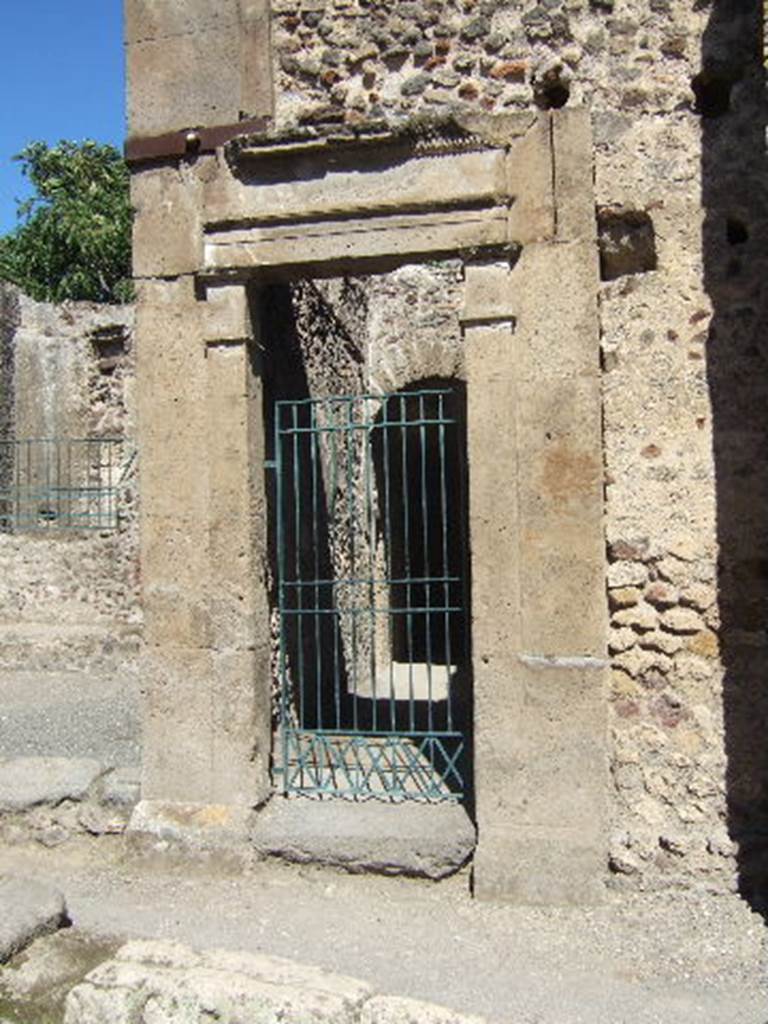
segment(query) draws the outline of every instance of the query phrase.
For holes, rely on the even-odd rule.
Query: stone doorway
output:
[[[458,256],[464,263],[464,301],[460,317],[466,355],[474,702],[474,771],[478,844],[474,865],[476,894],[545,902],[593,899],[599,892],[604,866],[606,608],[602,516],[602,454],[597,307],[598,268],[592,184],[592,144],[586,111],[562,110],[377,130],[308,130],[296,138],[267,133],[237,139],[215,155],[192,160],[182,173],[149,166],[134,177],[138,237],[154,244],[139,247],[139,359],[148,709],[146,714],[144,800],[254,807],[271,792],[270,619],[266,584],[266,502],[261,468],[264,460],[264,342],[252,306],[268,282],[378,271],[410,263]],[[175,218],[158,221],[158,194]]]

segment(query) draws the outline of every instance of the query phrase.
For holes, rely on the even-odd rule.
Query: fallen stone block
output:
[[[43,804],[56,805],[65,800],[80,801],[84,799],[93,783],[103,773],[103,767],[98,761],[86,759],[50,758],[31,757],[0,761],[0,812],[20,811]]]
[[[94,969],[67,995],[64,1024],[148,1024],[153,1020],[172,1024],[197,1024],[202,1019],[220,1020],[232,1024],[357,1024],[363,1004],[372,995],[370,988],[362,982],[274,957],[220,951],[197,952],[174,942],[142,941],[128,943],[115,957]]]
[[[390,875],[400,874],[438,879],[456,872],[471,857],[475,844],[475,829],[462,806],[450,803],[428,805],[412,803],[392,804],[372,801],[362,804],[343,801],[316,801],[275,798],[256,816],[251,832],[251,842],[260,856],[273,856],[297,863],[313,862],[340,867],[352,872],[372,871]]]
[[[63,895],[53,887],[31,880],[8,876],[0,876],[0,964],[5,962],[39,936],[55,931],[67,922],[66,907]]]

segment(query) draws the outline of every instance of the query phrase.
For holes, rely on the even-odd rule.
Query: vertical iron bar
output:
[[[369,406],[370,398],[363,398],[365,427],[362,432],[365,473],[366,513],[367,511],[369,538],[368,542],[369,554],[369,595],[370,615],[369,660],[370,664],[372,699],[372,726],[375,731],[378,726],[377,691],[376,672],[376,533],[375,526],[371,460],[372,452],[372,423]]]
[[[276,486],[277,530],[277,553],[279,633],[279,667],[281,742],[282,750],[282,779],[283,793],[288,791],[288,723],[287,690],[285,594],[284,590],[285,570],[283,488],[282,443],[280,425],[282,406],[277,402],[275,406],[274,449]]]
[[[354,426],[354,400],[350,399],[347,403],[346,446],[346,485],[347,489],[349,558],[348,581],[354,580],[356,575],[355,514],[355,499],[353,483],[354,473],[354,463],[353,459],[356,438]],[[353,712],[353,730],[358,731],[358,696],[357,633],[357,617],[355,609],[355,583],[349,582],[351,601],[350,611],[351,619],[352,698]]]
[[[328,401],[327,406],[330,417],[330,438],[331,446],[329,536],[332,564],[332,574],[339,560],[333,556],[333,533],[339,531],[335,521],[338,484],[337,434],[336,425],[338,404]],[[341,677],[340,654],[340,636],[342,628],[342,620],[339,610],[339,599],[338,584],[332,584],[332,597],[334,612],[332,620],[334,640],[334,656],[333,660],[334,676],[335,728],[341,729]]]
[[[407,440],[408,442],[405,396],[400,395],[400,429],[402,441],[403,505],[404,529],[404,541],[406,593],[406,622],[407,632],[409,691],[409,710],[408,715],[409,727],[412,733],[415,729],[414,686],[413,673],[413,645],[411,603],[410,525],[409,520],[410,503],[409,498],[409,487],[407,457]]]
[[[312,522],[313,540],[314,596],[314,617],[316,689],[316,722],[319,729],[323,729],[322,692],[321,686],[322,674],[322,649],[320,627],[320,596],[319,575],[320,571],[319,556],[319,526],[317,450],[319,438],[316,407],[314,403],[309,406],[310,416],[310,432],[308,436],[311,449]]]
[[[387,624],[389,644],[390,726],[392,732],[396,727],[396,710],[394,672],[395,646],[395,613],[392,608],[395,594],[393,580],[392,536],[389,437],[390,433],[389,418],[390,399],[385,398],[383,404],[383,415],[382,424],[383,438],[385,529],[385,551],[386,583],[390,605],[387,615]]]
[[[447,579],[450,575],[448,557],[447,489],[445,466],[445,428],[444,397],[441,393],[439,397],[439,413],[440,471],[442,550],[442,574],[444,578],[443,591],[445,611],[444,616],[446,672],[446,700],[447,728],[450,732],[453,728],[452,719],[452,696],[450,687],[451,679],[451,663],[450,614],[448,610],[450,606],[450,584]]]
[[[294,561],[293,590],[296,607],[297,637],[297,678],[296,687],[298,691],[298,720],[300,728],[305,728],[303,624],[303,599],[302,588],[298,586],[301,576],[301,564],[300,560],[301,544],[301,499],[299,427],[299,405],[293,402],[292,409],[293,443],[293,488],[294,510],[294,546],[295,556]]]
[[[421,498],[423,551],[424,555],[423,574],[425,579],[424,590],[424,613],[427,666],[428,698],[427,704],[428,724],[429,731],[433,732],[432,675],[432,657],[431,636],[432,624],[430,612],[431,598],[431,583],[428,516],[429,510],[427,498],[427,456],[424,394],[419,396],[421,474]]]

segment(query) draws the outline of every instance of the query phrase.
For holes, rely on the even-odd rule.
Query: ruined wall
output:
[[[68,302],[60,307],[33,301],[14,289],[5,288],[0,325],[0,365],[6,367],[1,437],[124,437],[117,473],[122,475],[119,529],[69,532],[56,528],[55,521],[34,530],[24,528],[0,532],[0,671],[111,671],[129,668],[136,651],[140,627],[135,475],[132,468],[135,428],[133,402],[132,308]]]
[[[275,0],[273,7],[277,120],[279,124],[395,119],[457,107],[489,111],[585,104],[592,110],[604,280],[601,289],[607,534],[611,623],[612,837],[610,864],[614,883],[632,888],[699,883],[728,888],[740,867],[742,888],[748,892],[761,857],[758,836],[766,823],[765,695],[759,681],[766,668],[766,499],[764,296],[765,224],[761,20],[759,3],[688,4],[677,0],[557,0],[544,4],[495,0],[370,4],[349,0]],[[377,348],[375,359],[408,364],[411,330],[385,313],[380,326],[394,343]],[[400,291],[396,275],[371,284],[369,295]],[[383,372],[380,380],[400,384],[400,374]]]

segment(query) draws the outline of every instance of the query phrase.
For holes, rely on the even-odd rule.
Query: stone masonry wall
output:
[[[6,349],[13,367],[13,391],[4,395],[10,411],[4,422],[4,437],[98,437],[125,438],[116,470],[121,479],[119,529],[70,532],[51,528],[0,532],[0,671],[112,671],[130,666],[136,649],[140,627],[133,400],[132,308],[70,302],[58,307],[33,301],[18,292],[14,295],[18,316],[5,319]]]
[[[734,886],[737,866],[746,893],[759,867],[768,803],[765,733],[768,711],[760,680],[768,664],[765,612],[768,608],[765,441],[765,236],[768,226],[765,192],[764,111],[760,4],[723,1],[692,5],[681,0],[425,0],[379,5],[356,0],[274,0],[273,15],[277,124],[391,119],[461,107],[494,111],[589,105],[595,138],[595,183],[603,262],[601,302],[606,492],[606,537],[609,559],[613,835],[609,861],[614,883],[628,888],[703,884],[717,889]],[[407,327],[382,357],[391,365],[409,345]],[[372,291],[398,288],[391,277],[378,280]],[[398,374],[381,373],[382,382],[402,383]]]

